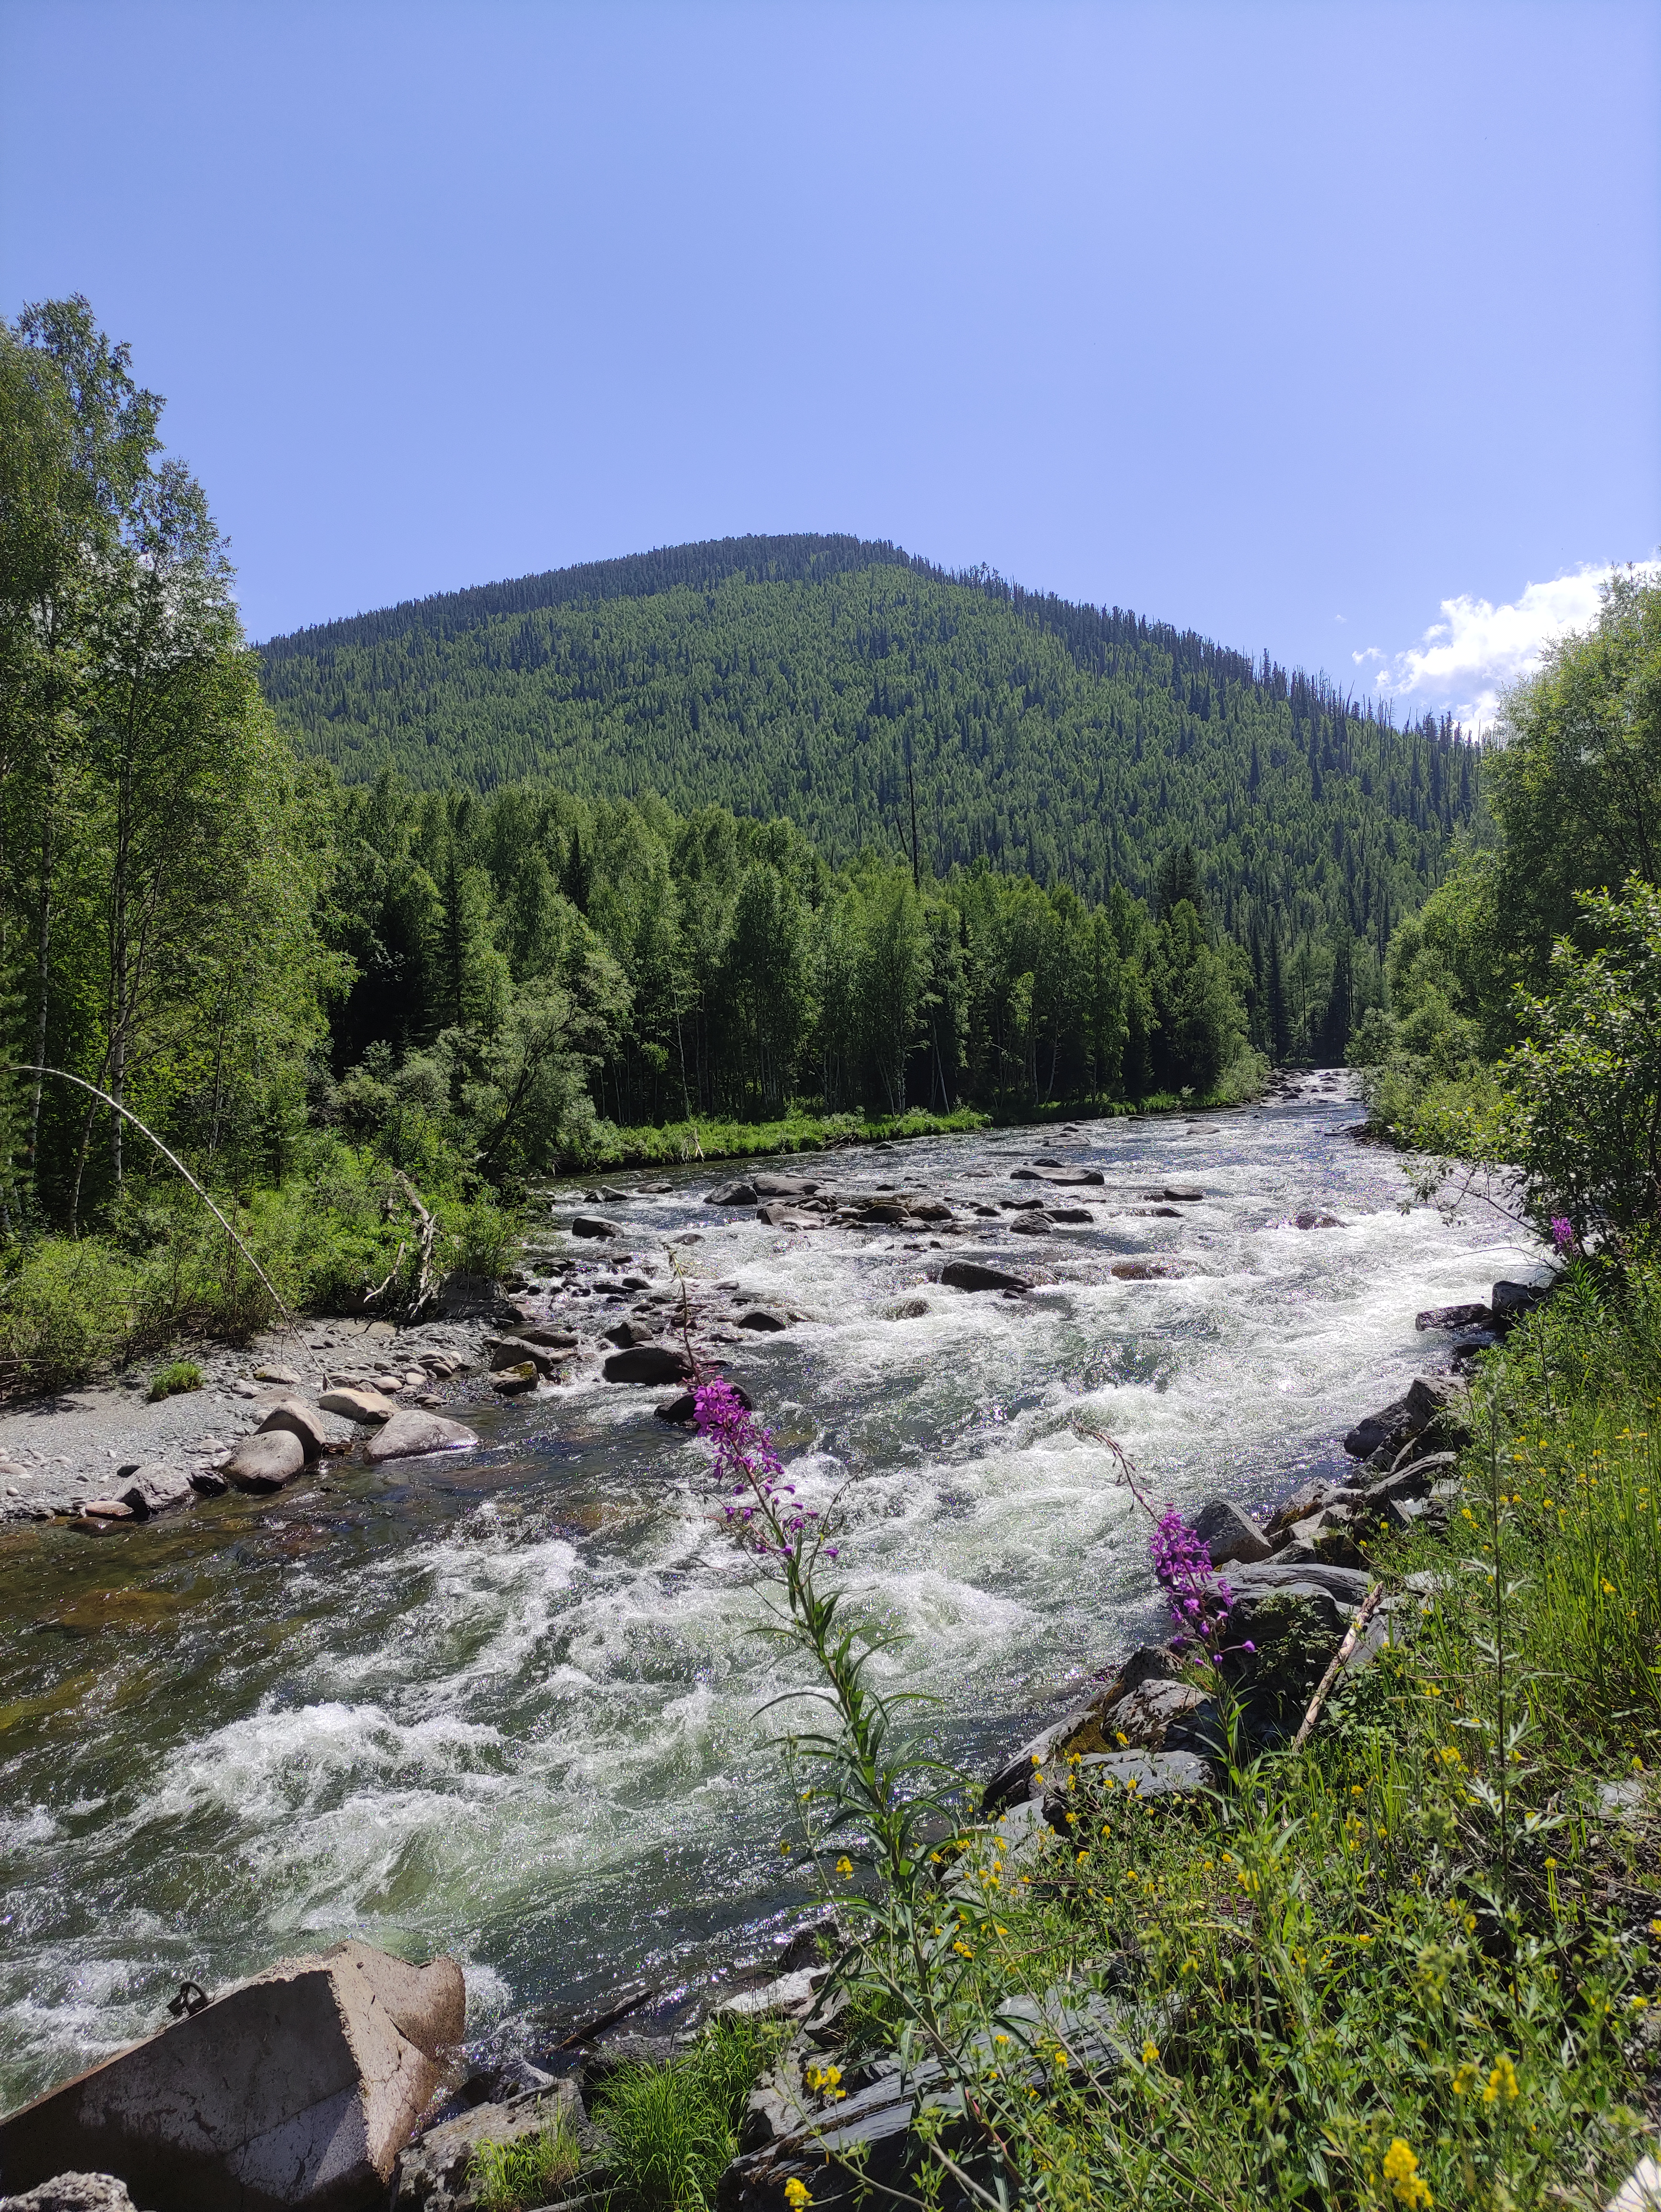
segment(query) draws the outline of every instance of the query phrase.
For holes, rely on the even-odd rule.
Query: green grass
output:
[[[721,2173],[737,2153],[737,2132],[751,2091],[780,2047],[784,2031],[774,2024],[717,2019],[708,2027],[690,2051],[665,2067],[626,2064],[607,2080],[595,2098],[595,2117],[608,2139],[607,2174],[610,2203],[619,2212],[709,2212]]]
[[[204,1376],[198,1365],[190,1360],[177,1360],[161,1368],[152,1377],[148,1394],[151,1402],[157,1402],[173,1395],[192,1392],[203,1388]]]
[[[1661,1994],[1661,1274],[1640,1267],[1622,1279],[1580,1274],[1486,1364],[1450,1529],[1377,1539],[1372,1565],[1402,1600],[1406,1634],[1335,1698],[1305,1751],[1247,1754],[1219,1796],[1179,1806],[1098,1789],[1068,1760],[1050,1775],[1071,1811],[1064,1838],[1047,1831],[1037,1860],[1002,1856],[980,1828],[956,1867],[970,1894],[940,1893],[922,1948],[873,1948],[852,2008],[873,2050],[924,2018],[964,2051],[1006,1997],[1069,1981],[1123,2006],[1120,2065],[1091,2080],[1078,2054],[994,2045],[977,2087],[1028,2187],[1066,2208],[1389,2212],[1408,2203],[1526,2211],[1606,2205],[1661,2119],[1661,2045],[1643,2033]],[[951,2140],[989,2186],[995,2160],[961,2126]],[[1600,1788],[1637,1785],[1636,1826],[1614,1817]],[[1436,1577],[1429,1596],[1404,1589],[1415,1569]]]
[[[564,2112],[559,2110],[538,2132],[507,2143],[484,2142],[478,2146],[469,2166],[468,2180],[475,2202],[487,2212],[520,2212],[545,2204],[577,2174],[582,2154],[575,2132]]]

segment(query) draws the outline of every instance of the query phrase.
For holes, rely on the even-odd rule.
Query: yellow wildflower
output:
[[[1479,2077],[1479,2069],[1469,2061],[1462,2063],[1455,2072],[1451,2084],[1452,2094],[1458,2096],[1468,2094],[1474,2087]]]
[[[853,1863],[848,1856],[843,1856],[836,1862],[836,1872],[845,1879],[852,1876],[854,1870]]]
[[[1508,2101],[1515,2101],[1520,2094],[1520,2087],[1513,2064],[1509,2056],[1502,2053],[1493,2069],[1483,2094],[1483,2103],[1490,2105],[1496,2103],[1502,2096]]]
[[[811,2191],[800,2179],[792,2178],[785,2183],[785,2198],[790,2212],[801,2212],[811,2202]]]
[[[1159,2048],[1151,2039],[1146,2040],[1142,2047],[1141,2055],[1142,2063],[1147,2066],[1152,2066],[1158,2061],[1159,2055]]]
[[[1419,2172],[1416,2155],[1403,2139],[1394,2139],[1384,2156],[1383,2166],[1384,2179],[1390,2184],[1392,2194],[1409,2207],[1431,2207],[1434,2201],[1428,2185]]]

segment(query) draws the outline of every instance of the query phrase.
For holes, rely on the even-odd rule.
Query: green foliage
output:
[[[204,1377],[199,1366],[191,1360],[177,1360],[160,1369],[152,1377],[148,1394],[151,1402],[157,1402],[173,1395],[192,1392],[203,1387]]]
[[[564,2110],[558,2110],[536,2134],[521,2136],[511,2142],[483,2142],[475,2149],[466,2178],[475,2202],[487,2212],[526,2212],[545,2204],[577,2174],[581,2160],[581,2147]]]
[[[750,2093],[779,2048],[783,2032],[775,2024],[715,2020],[706,2028],[691,2050],[666,2066],[625,2064],[606,2079],[595,2100],[595,2115],[608,2140],[606,2160],[610,2201],[621,2212],[709,2212],[720,2175],[735,2154],[738,2128]]]
[[[806,537],[721,541],[447,596],[270,641],[262,649],[267,695],[283,720],[358,784],[392,767],[419,785],[487,791],[538,776],[599,799],[653,790],[687,815],[712,802],[757,820],[788,817],[836,866],[871,851],[910,866],[912,772],[922,868],[940,878],[978,861],[1104,902],[1115,882],[1148,897],[1171,850],[1190,848],[1218,925],[1244,945],[1277,933],[1285,954],[1337,928],[1381,951],[1390,925],[1437,880],[1449,836],[1477,805],[1473,759],[1445,725],[1401,733],[1351,708],[1329,687],[1125,612],[1068,605],[984,574],[952,578],[886,545]]]

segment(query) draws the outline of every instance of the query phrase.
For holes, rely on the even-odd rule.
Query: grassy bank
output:
[[[1246,1049],[1236,1057],[1215,1087],[1202,1095],[1161,1092],[1131,1100],[1061,1101],[989,1112],[964,1107],[942,1115],[916,1109],[889,1117],[861,1114],[816,1114],[798,1107],[776,1121],[754,1122],[704,1119],[654,1126],[620,1127],[601,1120],[589,1126],[580,1146],[562,1160],[563,1173],[578,1174],[830,1150],[1000,1127],[1043,1127],[1151,1114],[1184,1113],[1240,1105],[1262,1095],[1269,1070],[1262,1055]]]
[[[1335,1698],[1305,1751],[1241,1752],[1217,1798],[1179,1805],[1096,1790],[1076,1765],[1050,1778],[1066,1790],[1067,1832],[1017,1865],[980,1829],[955,1870],[974,1900],[937,1891],[933,1934],[920,1949],[886,1909],[857,1964],[871,2049],[904,2032],[982,2055],[963,2069],[1034,2201],[1078,2207],[1603,2206],[1661,2121],[1661,1870],[1652,1771],[1661,1753],[1661,1273],[1598,1278],[1578,1270],[1554,1303],[1488,1360],[1476,1389],[1477,1428],[1447,1534],[1378,1534],[1368,1563],[1399,1601],[1390,1648]],[[1056,1982],[1101,1991],[1121,2014],[1117,2068],[1092,2072],[1053,2038],[1035,2054],[990,2041],[1001,2005]],[[990,2181],[989,2137],[958,2126],[954,2154]]]

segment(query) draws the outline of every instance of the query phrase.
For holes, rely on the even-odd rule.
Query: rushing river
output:
[[[487,1449],[380,1472],[344,1468],[279,1499],[231,1498],[96,1543],[59,1529],[0,1547],[0,2104],[8,2105],[154,2027],[181,1978],[213,1985],[350,1932],[416,1956],[448,1948],[466,1960],[473,2032],[537,2051],[539,2007],[566,2010],[642,1971],[673,1991],[746,1952],[801,1908],[778,1847],[786,1792],[757,1709],[784,1681],[753,1571],[712,1516],[702,1448],[650,1417],[655,1394],[596,1383],[478,1413]],[[1437,1346],[1413,1329],[1417,1308],[1485,1296],[1496,1274],[1535,1274],[1539,1260],[1496,1215],[1446,1226],[1433,1211],[1402,1212],[1398,1164],[1348,1136],[1356,1109],[1330,1097],[1182,1122],[1165,1118],[918,1143],[824,1164],[839,1189],[901,1182],[966,1201],[1021,1194],[1008,1173],[1039,1150],[1105,1170],[1096,1225],[952,1245],[1046,1279],[1020,1303],[928,1285],[941,1255],[897,1233],[781,1231],[704,1206],[713,1169],[618,1210],[640,1254],[692,1227],[683,1264],[808,1317],[733,1357],[812,1498],[842,1488],[850,1528],[838,1569],[869,1613],[910,1639],[888,1674],[936,1695],[935,1742],[971,1767],[1021,1739],[1076,1683],[1153,1626],[1144,1528],[1080,1421],[1107,1428],[1129,1449],[1158,1498],[1191,1504],[1218,1491],[1256,1505],[1329,1462],[1348,1421],[1395,1392]],[[1111,1212],[1165,1181],[1204,1190],[1177,1220]],[[1111,1261],[1143,1253],[1183,1262],[1180,1279],[1116,1280]],[[1309,1208],[1340,1215],[1342,1226],[1299,1232],[1290,1217]]]

